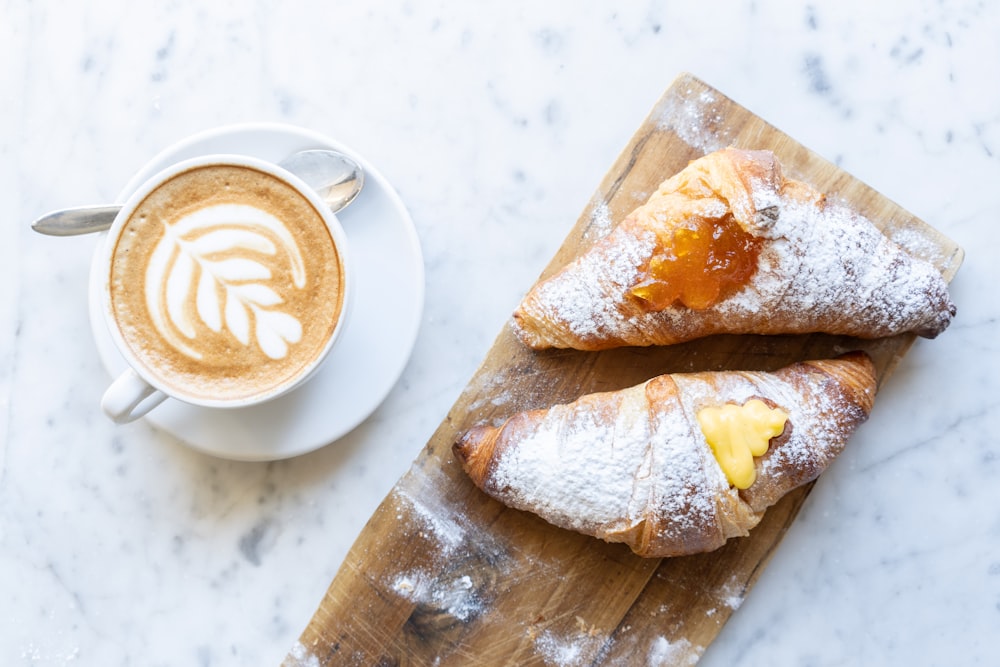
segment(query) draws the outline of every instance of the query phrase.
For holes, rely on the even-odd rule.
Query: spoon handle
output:
[[[51,212],[35,220],[32,224],[32,229],[39,233],[54,236],[71,236],[106,230],[110,227],[120,207],[116,205],[100,205],[96,206],[79,207]]]
[[[337,151],[321,149],[313,149],[294,153],[277,164],[301,178],[308,186],[314,189],[336,214],[353,201],[363,187],[364,179],[363,169],[351,158]],[[100,205],[60,210],[43,215],[32,223],[32,229],[39,233],[55,236],[71,236],[101,231],[109,229],[121,207]]]

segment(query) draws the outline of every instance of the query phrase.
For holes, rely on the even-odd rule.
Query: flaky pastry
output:
[[[929,262],[916,258],[888,239],[873,223],[846,207],[832,203],[806,183],[785,178],[773,153],[730,148],[705,155],[662,184],[655,193],[581,256],[530,290],[513,314],[513,328],[522,341],[536,350],[550,347],[598,350],[622,346],[668,345],[714,334],[791,334],[821,332],[873,339],[908,332],[932,338],[947,327],[955,312],[944,278]]]

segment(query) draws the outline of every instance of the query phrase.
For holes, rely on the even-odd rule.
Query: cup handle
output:
[[[112,383],[102,397],[101,406],[106,415],[115,422],[121,424],[133,421],[145,415],[168,397],[162,392],[151,386],[136,373],[133,369],[129,368]]]

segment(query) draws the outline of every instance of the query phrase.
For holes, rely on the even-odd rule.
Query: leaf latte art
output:
[[[173,394],[199,400],[225,400],[261,396],[296,381],[322,355],[339,322],[344,305],[343,257],[322,214],[298,190],[278,177],[244,165],[210,164],[177,174],[151,191],[135,208],[116,237],[110,268],[110,302],[119,334],[142,368],[168,386]]]
[[[275,279],[266,259],[277,254],[279,247],[291,260],[291,282],[297,290],[305,287],[306,280],[301,253],[282,222],[268,213],[247,205],[223,204],[198,210],[170,226],[154,250],[146,273],[145,288],[147,304],[154,324],[162,336],[181,352],[195,359],[203,358],[197,347],[197,330],[191,316],[193,311],[209,330],[220,333],[224,326],[241,345],[250,345],[253,338],[268,358],[281,359],[288,355],[288,345],[301,341],[302,327],[298,319],[279,309],[284,300],[269,283]]]

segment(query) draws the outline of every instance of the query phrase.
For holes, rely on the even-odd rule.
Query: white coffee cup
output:
[[[352,281],[348,265],[346,236],[333,211],[302,180],[275,164],[248,156],[208,155],[176,163],[150,178],[129,197],[115,219],[96,258],[103,272],[101,310],[111,338],[129,367],[109,386],[100,402],[105,413],[118,424],[138,419],[168,398],[210,408],[243,408],[273,399],[300,386],[320,368],[346,324]]]

